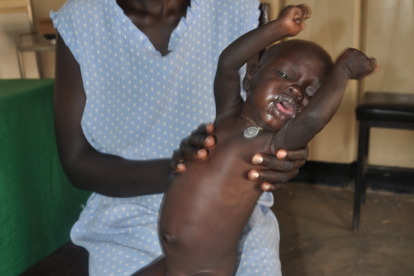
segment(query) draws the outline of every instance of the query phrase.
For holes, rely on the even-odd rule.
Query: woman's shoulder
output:
[[[76,15],[77,16],[81,16],[84,14],[90,14],[99,10],[103,9],[106,4],[107,1],[85,0],[67,0],[59,10],[59,13],[70,14]]]
[[[81,29],[84,30],[92,30],[92,28],[98,26],[97,22],[101,23],[110,20],[107,15],[107,11],[111,9],[113,5],[107,0],[67,0],[64,4],[57,12],[51,11],[50,16],[54,23],[56,28],[60,26],[60,28],[64,27],[73,31]]]
[[[233,11],[237,13],[250,12],[252,9],[257,11],[260,4],[260,0],[240,0],[222,1],[210,0],[211,3],[214,8],[214,11],[219,13],[223,11]]]
[[[234,28],[236,25],[238,29],[236,32],[238,31],[237,37],[241,35],[250,30],[257,28],[259,20],[260,12],[259,8],[260,2],[259,0],[234,0],[230,1],[213,1],[215,6],[213,11],[216,13],[216,17],[224,21],[220,28]]]

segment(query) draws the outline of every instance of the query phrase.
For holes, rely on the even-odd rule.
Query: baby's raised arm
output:
[[[314,136],[323,129],[323,128],[331,119],[336,112],[340,104],[346,86],[349,79],[360,79],[370,74],[377,69],[375,58],[369,58],[361,52],[355,49],[350,48],[345,51],[338,59],[318,90],[312,98],[306,108],[293,119],[286,124],[282,128],[274,137],[273,141],[274,151],[278,150],[278,148],[293,149],[307,145]]]
[[[217,118],[226,111],[231,110],[235,106],[243,102],[240,96],[240,79],[238,71],[249,59],[271,44],[283,38],[296,35],[306,27],[303,22],[310,17],[311,12],[310,8],[304,5],[289,6],[280,13],[279,18],[245,34],[232,43],[221,53],[218,64],[214,84],[214,88],[216,107],[216,116]]]

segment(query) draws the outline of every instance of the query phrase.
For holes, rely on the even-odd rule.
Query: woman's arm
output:
[[[115,156],[98,152],[89,144],[84,135],[81,126],[81,120],[85,104],[86,98],[81,75],[80,67],[61,37],[58,34],[56,54],[56,77],[54,99],[54,107],[55,127],[58,149],[63,168],[72,185],[78,188],[96,192],[104,195],[116,197],[128,197],[142,195],[161,193],[166,191],[171,181],[169,170],[171,159],[157,159],[149,161],[132,161]]]
[[[210,135],[214,130],[213,124],[203,124],[190,136],[184,139],[180,146],[180,149],[174,152],[173,159],[157,159],[149,161],[131,161],[119,157],[98,152],[91,146],[84,136],[81,126],[81,121],[86,99],[81,76],[80,67],[61,37],[58,34],[56,54],[56,72],[54,104],[55,129],[59,154],[63,168],[72,185],[78,188],[99,193],[104,195],[116,197],[127,197],[165,192],[171,182],[170,171],[181,172],[185,171],[185,166],[180,161],[190,158],[204,159],[208,156],[208,148],[215,146],[215,139]],[[307,157],[307,150],[286,151],[286,157],[278,158],[260,154],[260,161],[253,162],[275,170],[258,170],[258,176],[251,180],[261,180],[269,182],[284,182],[296,175],[299,168]],[[274,190],[275,186],[265,186],[264,190]]]

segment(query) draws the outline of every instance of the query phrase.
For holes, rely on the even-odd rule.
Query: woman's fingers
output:
[[[260,165],[276,172],[276,173],[283,172],[289,172],[297,169],[304,165],[306,159],[302,159],[303,155],[303,153],[299,153],[301,154],[297,154],[298,160],[296,160],[290,156],[288,156],[286,156],[284,160],[282,160],[274,156],[270,155],[262,154],[258,154],[254,155],[251,162],[257,165]],[[287,160],[288,157],[291,159]]]
[[[294,150],[289,150],[281,149],[276,152],[276,155],[278,159],[284,160],[288,160],[292,161],[297,160],[301,160],[306,161],[309,155],[309,150],[308,146],[305,147],[300,149]]]
[[[179,173],[187,171],[185,170],[187,169],[185,164],[177,161],[175,160],[173,160],[170,165],[170,171],[172,171],[174,173]]]
[[[248,177],[250,180],[259,181],[265,181],[261,183],[261,189],[265,192],[270,192],[278,190],[282,187],[281,183],[285,183],[286,182],[297,174],[299,170],[296,170],[289,172],[284,173],[267,170],[261,171],[263,170],[257,170],[253,169],[255,170],[250,170],[248,173]]]
[[[266,164],[276,163],[278,161],[275,158],[282,161],[288,160],[289,161],[306,161],[306,158],[307,160],[309,153],[309,149],[307,145],[306,147],[296,150],[290,150],[290,151],[283,149],[278,150],[276,153],[276,157],[272,156],[273,155],[258,154],[254,155],[252,159],[253,163],[257,164],[261,164],[260,160],[261,161],[263,161],[263,165]],[[271,167],[271,165],[269,166],[265,165],[268,167]]]
[[[215,146],[216,142],[215,137],[211,135],[214,131],[214,125],[211,123],[205,123],[200,125],[199,125],[197,129],[193,131],[190,135],[182,140],[178,149],[173,152],[172,157],[173,160],[170,166],[170,171],[173,173],[180,173],[186,171],[186,166],[184,163],[185,160],[194,159],[204,159],[208,157],[208,148]]]
[[[210,135],[214,132],[214,125],[211,123],[206,123],[199,125],[197,129],[192,132],[184,141],[186,142],[188,146],[192,146],[198,148],[209,148],[214,146],[215,144],[215,140],[214,136]]]
[[[207,149],[212,147],[216,144],[215,137],[210,134],[214,131],[214,125],[211,123],[205,123],[207,124],[202,124],[187,137],[182,140],[178,149],[173,152],[172,158],[175,160],[180,161],[193,158],[200,159],[207,157],[208,153]]]
[[[264,181],[261,185],[261,189],[265,192],[271,192],[276,191],[282,188],[282,184],[276,184],[265,182]]]
[[[186,172],[187,168],[185,164],[181,162],[174,160],[171,161],[169,168],[169,174],[172,179],[174,178],[175,174],[180,173],[182,173]]]
[[[308,147],[307,146],[301,149],[288,151],[283,149],[277,151],[276,156],[265,154],[255,154],[252,158],[252,163],[263,167],[263,169],[254,169],[249,171],[248,176],[249,179],[259,181],[263,181],[260,188],[264,191],[274,191],[282,187],[278,183],[284,183],[291,179],[297,175],[300,167],[304,165],[309,153]]]
[[[296,169],[288,172],[281,172],[269,170],[264,170],[254,169],[249,171],[248,176],[249,180],[261,181],[271,183],[284,183],[291,179],[298,174],[299,170],[300,169]]]

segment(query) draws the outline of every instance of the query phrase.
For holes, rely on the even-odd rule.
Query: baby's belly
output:
[[[233,158],[227,156],[234,156],[234,152],[221,151],[217,148],[215,152],[209,156],[208,160],[194,162],[188,166],[188,171],[176,178],[164,199],[160,223],[160,239],[168,262],[175,265],[182,263],[186,270],[200,269],[212,267],[218,267],[225,260],[226,266],[236,257],[238,241],[242,230],[248,219],[261,192],[257,183],[247,180],[247,173],[250,168],[249,164],[241,157]]]

